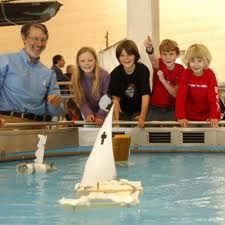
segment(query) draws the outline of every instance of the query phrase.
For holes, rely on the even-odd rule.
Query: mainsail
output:
[[[96,140],[91,153],[86,163],[84,173],[81,182],[76,184],[74,189],[78,193],[80,197],[76,199],[72,199],[62,198],[59,201],[60,204],[66,208],[72,208],[73,210],[77,208],[94,207],[106,207],[117,205],[123,206],[130,205],[134,205],[139,203],[139,193],[143,191],[143,188],[140,181],[130,181],[123,179],[115,179],[116,175],[116,171],[113,152],[112,141],[112,118],[114,106],[112,105],[111,109],[102,126],[98,133]],[[108,108],[107,105],[108,101],[107,96],[103,96],[99,104],[101,109]]]
[[[101,128],[98,133],[96,140],[90,155],[85,166],[84,174],[83,175],[80,185],[84,187],[89,186],[97,185],[98,182],[102,182],[111,180],[115,178],[116,176],[116,169],[114,159],[112,143],[112,118],[114,105],[113,107],[113,104]]]
[[[38,148],[37,149],[35,153],[36,159],[33,161],[38,164],[43,164],[44,154],[45,146],[47,138],[47,136],[39,134],[38,135],[39,141],[37,145]]]

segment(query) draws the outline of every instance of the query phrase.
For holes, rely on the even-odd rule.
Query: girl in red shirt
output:
[[[199,121],[204,121],[209,120],[211,124],[211,127],[218,127],[218,122],[220,118],[220,109],[218,87],[216,77],[213,71],[208,67],[211,61],[211,55],[208,49],[204,45],[200,44],[193,44],[187,50],[184,58],[184,62],[187,67],[182,74],[179,84],[179,86],[176,98],[176,117],[182,127],[188,127],[188,120]]]

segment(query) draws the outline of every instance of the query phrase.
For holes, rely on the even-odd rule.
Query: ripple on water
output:
[[[16,175],[16,162],[0,164],[0,224],[19,224],[28,225],[32,224],[57,225],[63,224],[72,225],[93,225],[97,224],[122,225],[145,225],[152,224],[156,225],[173,224],[202,224],[206,225],[223,224],[225,219],[224,213],[225,207],[225,176],[224,155],[202,154],[182,154],[141,154],[131,155],[128,163],[124,163],[117,165],[117,170],[119,177],[132,180],[141,180],[144,187],[144,192],[140,199],[140,204],[136,206],[113,208],[105,208],[76,211],[67,211],[60,207],[58,200],[62,197],[75,198],[74,187],[75,183],[79,182],[81,178],[87,156],[83,156],[45,159],[54,162],[58,169],[55,173],[46,174]]]

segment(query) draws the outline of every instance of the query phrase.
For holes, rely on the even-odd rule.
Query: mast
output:
[[[106,48],[110,47],[109,46],[109,33],[107,29],[105,36],[104,37],[106,40]]]

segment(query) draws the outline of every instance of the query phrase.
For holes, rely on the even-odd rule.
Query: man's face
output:
[[[47,35],[40,29],[35,27],[31,27],[28,36],[23,36],[22,34],[22,40],[23,38],[25,50],[31,59],[34,59],[39,58],[42,52],[46,47],[47,39]]]
[[[65,64],[65,61],[63,57],[58,61],[58,66],[61,68],[63,68]]]

